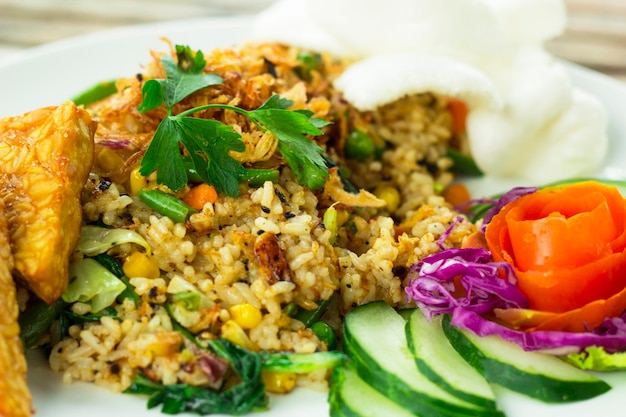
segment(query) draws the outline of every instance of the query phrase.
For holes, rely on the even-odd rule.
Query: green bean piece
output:
[[[333,329],[327,323],[320,321],[313,323],[311,329],[316,336],[322,341],[327,343],[328,350],[332,350],[336,349],[337,345],[337,340],[336,335]]]
[[[450,158],[453,162],[452,171],[460,175],[469,176],[480,176],[484,175],[476,163],[473,158],[464,154],[453,148],[448,148],[446,156]]]
[[[59,316],[68,304],[60,298],[50,306],[42,300],[38,299],[23,312],[21,313],[18,321],[20,328],[20,332],[23,344],[26,349],[36,347],[38,342],[45,333],[49,330],[51,325]]]
[[[361,131],[355,130],[348,137],[345,144],[345,153],[347,158],[361,160],[366,159],[374,155],[376,151],[376,147],[372,138],[367,134]]]
[[[270,181],[274,183],[278,182],[279,172],[277,169],[261,169],[247,168],[244,172],[244,174],[240,176],[240,182],[246,182],[252,187],[257,188],[262,186],[266,181]]]
[[[117,89],[115,80],[111,80],[98,83],[74,97],[72,100],[77,106],[86,106],[93,103],[101,100],[108,97],[113,94],[117,92]]]
[[[163,215],[178,223],[184,223],[188,220],[189,216],[197,211],[175,196],[160,190],[154,189],[140,189],[137,195],[146,205]]]
[[[246,168],[242,174],[238,177],[240,182],[247,182],[252,187],[257,188],[262,186],[265,181],[278,182],[279,175],[279,171],[275,169]],[[185,165],[187,168],[187,173],[188,181],[194,183],[202,183],[203,181],[189,160],[185,160]]]

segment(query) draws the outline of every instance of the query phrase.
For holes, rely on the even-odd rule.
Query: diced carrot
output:
[[[202,209],[206,203],[215,203],[218,198],[218,194],[215,188],[211,185],[203,183],[198,185],[194,187],[184,196],[182,200],[187,204],[197,210],[202,210]]]
[[[468,112],[468,108],[465,102],[457,99],[453,98],[449,99],[448,108],[452,116],[452,133],[456,135],[463,133],[466,129],[466,123]]]
[[[465,203],[471,199],[469,191],[465,185],[458,183],[454,183],[445,188],[443,192],[443,196],[448,202],[454,206],[458,206]]]

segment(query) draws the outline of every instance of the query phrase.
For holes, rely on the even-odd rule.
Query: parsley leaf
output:
[[[261,107],[248,113],[249,117],[254,121],[261,124],[279,139],[278,149],[285,160],[296,176],[297,181],[313,190],[321,189],[328,177],[328,168],[322,155],[324,150],[318,145],[304,136],[304,134],[319,135],[323,133],[316,125],[311,122],[311,118],[303,112],[289,111],[282,107],[274,107],[273,104],[280,101],[282,106],[287,103],[294,104],[290,100],[273,98],[279,96],[273,96]]]
[[[245,152],[245,145],[241,140],[239,134],[233,131],[231,127],[214,120],[186,117],[181,119],[181,126],[186,135],[187,141],[186,146],[190,154],[191,159],[198,174],[203,181],[213,185],[217,191],[229,195],[238,195],[239,191],[238,184],[240,179],[246,172],[245,168],[228,154],[229,151]],[[210,157],[207,162],[203,156],[210,149]]]
[[[206,64],[202,52],[198,52],[194,56],[190,48],[177,45],[176,48],[177,52],[178,64],[169,56],[165,56],[161,58],[161,62],[165,70],[166,76],[166,80],[159,80],[153,79],[146,82],[142,88],[143,100],[141,104],[138,108],[140,112],[146,112],[154,109],[165,103],[169,111],[174,104],[179,102],[189,95],[203,88],[213,85],[221,84],[223,80],[219,75],[211,73],[207,74],[203,74],[202,72]]]
[[[189,109],[177,115],[172,115],[172,107],[189,95],[203,88],[223,82],[219,75],[203,73],[206,64],[202,52],[193,53],[189,47],[177,45],[177,64],[170,56],[161,58],[167,79],[155,79],[146,81],[142,89],[143,99],[138,108],[139,112],[146,112],[165,105],[169,114],[159,125],[141,161],[140,174],[145,175],[157,170],[157,183],[165,184],[174,191],[178,191],[187,184],[188,178],[187,166],[190,162],[194,171],[205,182],[214,186],[218,192],[233,196],[239,196],[239,180],[247,176],[247,169],[229,155],[230,151],[244,152],[245,148],[240,135],[219,121],[190,117],[193,113],[212,108],[231,110],[247,116],[263,131],[270,131],[279,141],[278,150],[294,173],[299,183],[313,190],[321,189],[328,177],[328,168],[323,155],[323,149],[304,135],[318,136],[323,133],[320,129],[330,123],[320,119],[312,118],[313,113],[307,110],[288,110],[294,102],[274,94],[257,109],[250,111],[226,104],[210,104]],[[181,145],[188,151],[189,157],[183,156]]]
[[[157,170],[157,182],[165,184],[171,189],[175,191],[179,190],[187,184],[187,175],[182,155],[178,146],[179,142],[184,141],[184,133],[179,123],[172,117],[166,117],[159,125],[142,159],[139,172],[145,176]]]

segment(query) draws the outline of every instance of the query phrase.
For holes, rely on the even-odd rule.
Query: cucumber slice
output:
[[[436,317],[430,322],[425,318],[423,312],[416,308],[409,316],[406,328],[408,345],[410,350],[414,355],[418,369],[430,380],[454,395],[464,400],[486,408],[496,409],[496,399],[495,394],[486,379],[475,369],[466,362],[450,344],[442,329],[441,316]]]
[[[356,308],[347,316],[344,325],[344,350],[352,360],[357,372],[362,379],[385,396],[415,414],[424,417],[448,415],[461,416],[504,416],[500,411],[481,407],[458,398],[432,382],[419,371],[413,357],[408,348],[405,330],[406,322],[394,309],[384,302],[376,301]]]
[[[443,321],[443,329],[451,344],[469,364],[475,368],[491,383],[498,384],[509,389],[545,402],[556,403],[579,401],[595,397],[608,391],[611,387],[605,382],[553,356],[535,352],[524,351],[520,346],[494,335],[490,336],[480,337],[469,331],[457,328],[450,324],[450,318],[446,317]]]
[[[354,370],[346,366],[338,366],[333,371],[331,378],[329,398],[330,417],[380,417],[384,416],[405,417],[415,417],[415,415],[394,402],[390,400],[363,381]]]

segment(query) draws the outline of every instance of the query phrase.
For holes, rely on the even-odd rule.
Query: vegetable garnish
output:
[[[469,238],[461,249],[449,249],[428,257],[412,268],[412,276],[406,291],[408,297],[415,300],[426,315],[451,313],[453,325],[471,330],[482,336],[496,334],[529,350],[540,350],[566,354],[579,352],[590,346],[600,346],[608,354],[624,350],[626,343],[626,324],[621,316],[626,309],[626,201],[614,185],[591,181],[584,181],[541,188],[516,188],[506,193],[497,202],[481,201],[484,220],[484,236]],[[493,292],[493,280],[503,282],[502,287]]]
[[[595,328],[603,322],[606,317],[614,317],[626,310],[626,217],[626,202],[617,189],[595,182],[585,182],[577,184],[544,189],[520,198],[507,206],[495,216],[486,228],[485,237],[494,260],[507,262],[513,265],[521,291],[529,298],[531,310],[554,313],[568,313],[568,320],[564,320],[558,327],[576,331]],[[533,327],[538,325],[530,312],[524,312],[533,322]]]
[[[502,308],[527,306],[527,301],[516,286],[516,279],[510,264],[503,262],[492,262],[490,253],[484,249],[476,248],[467,249],[447,249],[426,258],[412,267],[409,273],[410,282],[406,289],[408,298],[415,300],[427,317],[438,314],[452,313],[459,307],[481,314],[487,313],[498,307]],[[505,275],[505,280],[501,278],[501,273]]]
[[[214,120],[191,117],[194,113],[209,109],[231,110],[247,117],[262,131],[272,133],[278,140],[278,150],[296,176],[299,183],[313,190],[322,189],[328,174],[328,168],[322,156],[323,149],[304,135],[318,136],[323,133],[320,128],[330,124],[322,119],[312,118],[313,113],[306,110],[287,110],[293,105],[293,101],[273,95],[256,110],[247,110],[226,104],[211,104],[195,107],[174,115],[173,107],[189,95],[203,88],[222,83],[222,78],[215,74],[203,73],[206,64],[202,52],[193,53],[189,47],[176,45],[178,64],[169,56],[160,58],[166,73],[166,79],[147,80],[142,89],[143,101],[137,109],[142,112],[153,110],[165,104],[168,114],[160,123],[147,150],[141,161],[140,173],[145,176],[157,170],[157,182],[176,192],[188,183],[188,175],[185,161],[189,162],[202,181],[215,187],[218,192],[232,196],[239,196],[239,180],[246,177],[246,168],[229,155],[230,151],[244,152],[245,147],[240,135],[233,131],[231,127]],[[187,149],[188,157],[180,153],[179,142]]]

